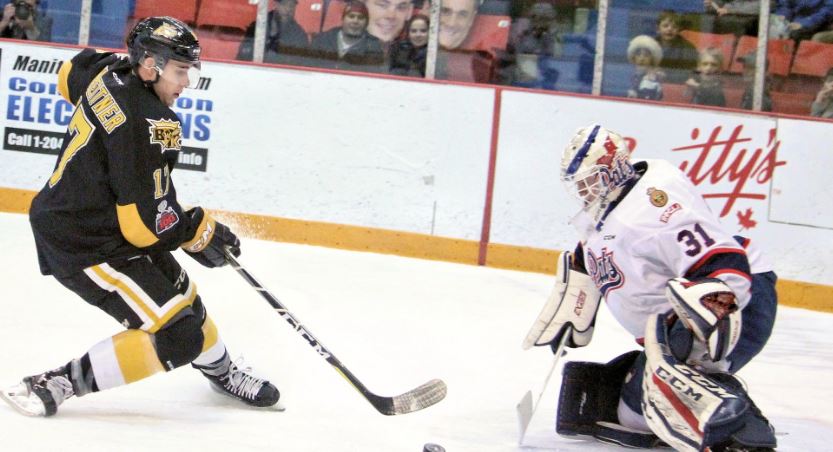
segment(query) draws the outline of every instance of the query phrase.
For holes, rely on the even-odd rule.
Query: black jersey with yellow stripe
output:
[[[200,218],[194,219],[178,204],[175,188],[170,176],[181,146],[181,128],[178,116],[132,70],[128,61],[114,54],[85,49],[61,67],[58,84],[60,93],[77,107],[70,121],[55,168],[42,189],[33,200],[30,210],[30,221],[35,238],[41,271],[45,274],[68,275],[95,264],[157,250],[172,250],[197,236]]]

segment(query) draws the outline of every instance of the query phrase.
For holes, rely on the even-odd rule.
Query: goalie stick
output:
[[[251,273],[246,270],[226,247],[225,254],[227,260],[234,270],[244,278],[276,311],[285,320],[314,348],[319,355],[323,358],[359,392],[376,410],[385,415],[395,415],[404,414],[423,409],[433,405],[443,400],[447,392],[447,385],[441,379],[434,379],[420,386],[405,393],[391,397],[380,396],[373,393],[324,346],[281,302],[257,281]]]
[[[567,327],[568,329],[563,335],[555,351],[551,366],[545,380],[534,404],[532,402],[532,390],[528,390],[516,406],[517,415],[519,427],[519,435],[518,444],[523,446],[523,440],[528,427],[533,417],[539,406],[543,395],[549,383],[551,377],[562,355],[566,354],[565,349],[568,338],[571,333],[571,327]]]

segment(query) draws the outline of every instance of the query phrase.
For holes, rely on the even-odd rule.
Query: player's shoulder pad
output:
[[[63,63],[58,74],[58,85],[59,93],[68,101],[75,105],[92,80],[105,69],[109,66],[120,61],[120,57],[112,52],[99,51],[91,48],[87,48],[77,54],[70,60]]]

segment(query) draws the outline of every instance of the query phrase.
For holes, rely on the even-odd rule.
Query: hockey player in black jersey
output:
[[[186,210],[179,204],[171,176],[181,145],[181,123],[170,108],[186,86],[194,87],[199,80],[200,48],[196,35],[183,23],[170,17],[150,17],[139,22],[126,38],[129,59],[87,48],[61,67],[58,84],[61,95],[76,106],[54,171],[31,204],[30,219],[42,274],[54,276],[59,282],[124,325],[128,330],[101,341],[81,356],[56,369],[24,378],[20,383],[0,391],[0,396],[25,415],[51,416],[68,397],[84,395],[137,381],[188,364],[200,370],[217,390],[253,406],[265,407],[277,404],[280,393],[273,384],[253,376],[231,359],[191,280],[170,252],[179,248],[208,268],[226,264],[224,249],[230,248],[235,256],[240,254],[240,242],[233,232],[199,207]]]

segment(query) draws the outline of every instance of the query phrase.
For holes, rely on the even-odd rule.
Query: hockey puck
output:
[[[431,443],[426,443],[423,448],[423,452],[446,452],[445,448],[437,444]]]

